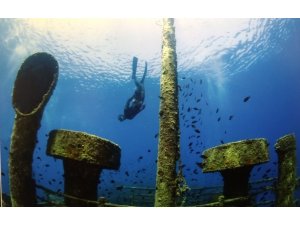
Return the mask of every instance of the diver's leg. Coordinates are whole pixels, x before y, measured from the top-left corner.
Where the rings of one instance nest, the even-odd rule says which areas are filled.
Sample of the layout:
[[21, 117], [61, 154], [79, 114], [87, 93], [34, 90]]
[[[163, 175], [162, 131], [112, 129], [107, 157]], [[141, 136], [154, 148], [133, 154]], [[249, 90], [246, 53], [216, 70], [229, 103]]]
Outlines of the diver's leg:
[[142, 78], [141, 83], [143, 83], [146, 75], [147, 73], [147, 62], [145, 62], [145, 66], [144, 73]]
[[132, 65], [132, 80], [133, 78], [136, 82], [136, 72], [137, 68], [138, 58], [134, 56], [133, 58]]

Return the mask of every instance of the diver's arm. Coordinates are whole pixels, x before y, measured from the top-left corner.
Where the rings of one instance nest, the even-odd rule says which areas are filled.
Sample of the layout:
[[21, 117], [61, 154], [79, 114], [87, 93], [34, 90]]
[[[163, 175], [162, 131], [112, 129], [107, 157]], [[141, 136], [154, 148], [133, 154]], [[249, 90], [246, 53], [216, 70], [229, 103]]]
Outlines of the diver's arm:
[[130, 103], [134, 98], [134, 96], [133, 96], [129, 98], [126, 103], [125, 107], [126, 108], [124, 109], [129, 108]]

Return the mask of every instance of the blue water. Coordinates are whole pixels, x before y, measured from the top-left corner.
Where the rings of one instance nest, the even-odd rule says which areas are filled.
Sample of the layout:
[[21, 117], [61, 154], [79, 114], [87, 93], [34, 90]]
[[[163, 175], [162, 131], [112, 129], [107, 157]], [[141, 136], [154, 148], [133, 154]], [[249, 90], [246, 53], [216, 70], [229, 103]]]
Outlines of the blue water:
[[[10, 137], [14, 120], [14, 112], [11, 101], [13, 84], [20, 65], [28, 56], [36, 52], [48, 52], [58, 60], [60, 72], [57, 85], [53, 94], [44, 111], [33, 163], [34, 176], [37, 183], [56, 191], [63, 190], [63, 173], [62, 162], [46, 155], [47, 134], [53, 129], [69, 129], [91, 133], [110, 140], [121, 146], [121, 168], [117, 171], [103, 170], [98, 194], [112, 200], [121, 193], [115, 188], [121, 185], [128, 186], [155, 188], [156, 164], [158, 140], [155, 136], [158, 132], [159, 88], [162, 22], [158, 19], [149, 20], [28, 20], [0, 19], [0, 40], [0, 127], [2, 182], [3, 192], [9, 194], [8, 171], [8, 164]], [[260, 180], [270, 167], [269, 177], [277, 177], [276, 155], [273, 147], [277, 139], [286, 134], [294, 133], [299, 144], [300, 130], [300, 88], [300, 19], [175, 19], [178, 63], [178, 80], [182, 90], [179, 97], [180, 101], [181, 155], [187, 184], [191, 187], [208, 187], [222, 184], [222, 177], [217, 174], [203, 174], [195, 162], [201, 162], [200, 154], [203, 150], [224, 143], [250, 138], [266, 138], [270, 144], [270, 162], [263, 165], [260, 171], [255, 167], [251, 174], [251, 180]], [[144, 62], [148, 62], [148, 73], [145, 81], [146, 99], [146, 109], [130, 121], [120, 122], [117, 118], [122, 112], [126, 100], [133, 94], [135, 86], [131, 78], [131, 61], [133, 56], [139, 57], [137, 77], [142, 77]], [[190, 125], [193, 119], [200, 120], [195, 124], [201, 131], [199, 138]], [[201, 115], [192, 108], [202, 108]], [[251, 96], [247, 103], [242, 100], [247, 96]], [[196, 101], [202, 95], [201, 102]], [[191, 142], [192, 150], [188, 146]], [[141, 155], [144, 159], [138, 160]], [[297, 165], [298, 175], [300, 169]]]

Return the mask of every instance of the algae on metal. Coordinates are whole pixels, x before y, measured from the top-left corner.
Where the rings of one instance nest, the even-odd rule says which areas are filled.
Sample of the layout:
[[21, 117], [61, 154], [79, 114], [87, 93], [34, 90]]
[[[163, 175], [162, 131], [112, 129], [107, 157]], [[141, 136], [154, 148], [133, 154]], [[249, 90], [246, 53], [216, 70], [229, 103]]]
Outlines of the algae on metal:
[[175, 36], [174, 19], [163, 19], [163, 33], [162, 56], [162, 73], [160, 83], [160, 109], [159, 114], [160, 118], [159, 133], [159, 144], [158, 153], [157, 172], [156, 183], [155, 206], [175, 206], [176, 202], [177, 177], [176, 172], [176, 163], [179, 157], [179, 128], [178, 105], [178, 92], [177, 69], [176, 43]]
[[282, 137], [277, 140], [275, 147], [278, 157], [278, 180], [276, 190], [276, 206], [282, 207], [287, 206], [295, 206], [294, 195], [294, 191], [296, 187], [297, 180], [296, 175], [296, 138], [294, 134], [290, 134]]
[[249, 186], [248, 184], [251, 171], [254, 165], [263, 163], [269, 161], [268, 145], [266, 139], [250, 139], [236, 142], [227, 143], [204, 151], [202, 157], [203, 158], [202, 167], [204, 173], [220, 171], [224, 181], [223, 191], [224, 199], [238, 199], [235, 201], [225, 201], [224, 206], [251, 206], [251, 200], [249, 196]]
[[116, 144], [106, 139], [93, 135], [83, 132], [74, 131], [68, 130], [52, 130], [49, 134], [48, 144], [47, 149], [47, 154], [57, 158], [65, 159], [69, 159], [96, 165], [100, 166], [104, 169], [118, 169], [120, 165], [120, 147]]
[[13, 92], [13, 106], [16, 113], [11, 140], [9, 164], [9, 171], [10, 191], [12, 206], [34, 206], [36, 202], [35, 182], [32, 176], [32, 159], [36, 142], [37, 142], [37, 132], [39, 128], [44, 109], [55, 87], [58, 76], [58, 64], [54, 57], [46, 53], [37, 53], [28, 57], [23, 63], [18, 72], [15, 82]]
[[116, 144], [108, 140], [83, 132], [64, 130], [52, 130], [49, 135], [47, 147], [47, 154], [56, 158], [63, 159], [64, 171], [64, 177], [65, 181], [64, 186], [64, 194], [67, 196], [73, 196], [74, 198], [65, 197], [65, 204], [68, 206], [96, 206], [98, 185], [99, 183], [99, 177], [102, 169], [112, 169], [117, 170], [120, 166], [120, 147]]
[[229, 143], [217, 146], [213, 148], [208, 149], [203, 152], [202, 156], [204, 159], [202, 163], [204, 167], [202, 168], [204, 173], [224, 170], [237, 168], [245, 166], [254, 165], [262, 163], [269, 161], [268, 145], [266, 139], [260, 138], [262, 139], [250, 139], [234, 142]]

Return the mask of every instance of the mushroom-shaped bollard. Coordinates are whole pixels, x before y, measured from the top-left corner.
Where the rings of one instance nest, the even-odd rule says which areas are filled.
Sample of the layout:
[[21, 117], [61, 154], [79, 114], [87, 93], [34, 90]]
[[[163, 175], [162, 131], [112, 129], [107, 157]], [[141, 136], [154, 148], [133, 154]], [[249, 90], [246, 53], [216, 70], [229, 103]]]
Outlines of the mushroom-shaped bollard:
[[[224, 181], [223, 192], [225, 200], [231, 198], [248, 197], [248, 182], [251, 171], [254, 165], [260, 164], [269, 161], [268, 145], [266, 139], [249, 139], [240, 141], [228, 143], [212, 148], [208, 149], [204, 151], [201, 157], [204, 159], [202, 163], [202, 169], [204, 173], [220, 171]], [[250, 199], [247, 200], [237, 201], [224, 206], [245, 206], [250, 205]]]
[[39, 128], [44, 109], [56, 85], [58, 77], [58, 64], [56, 60], [52, 55], [43, 52], [34, 54], [28, 57], [21, 66], [18, 72], [15, 82], [13, 92], [13, 104], [16, 114], [11, 140], [10, 156], [9, 161], [9, 169], [10, 189], [12, 206], [35, 206], [36, 202], [35, 182], [32, 176], [32, 159], [34, 152], [35, 145], [37, 141], [37, 132]]
[[53, 130], [49, 133], [49, 137], [47, 147], [47, 154], [56, 158], [63, 159], [64, 169], [64, 177], [65, 181], [64, 188], [64, 194], [76, 197], [72, 199], [65, 197], [65, 204], [68, 206], [97, 206], [86, 201], [82, 201], [81, 199], [95, 201], [97, 201], [97, 187], [100, 174], [103, 169], [110, 169], [117, 170], [120, 166], [120, 157], [121, 151], [119, 146], [108, 140], [89, 134], [82, 132], [66, 130]]

